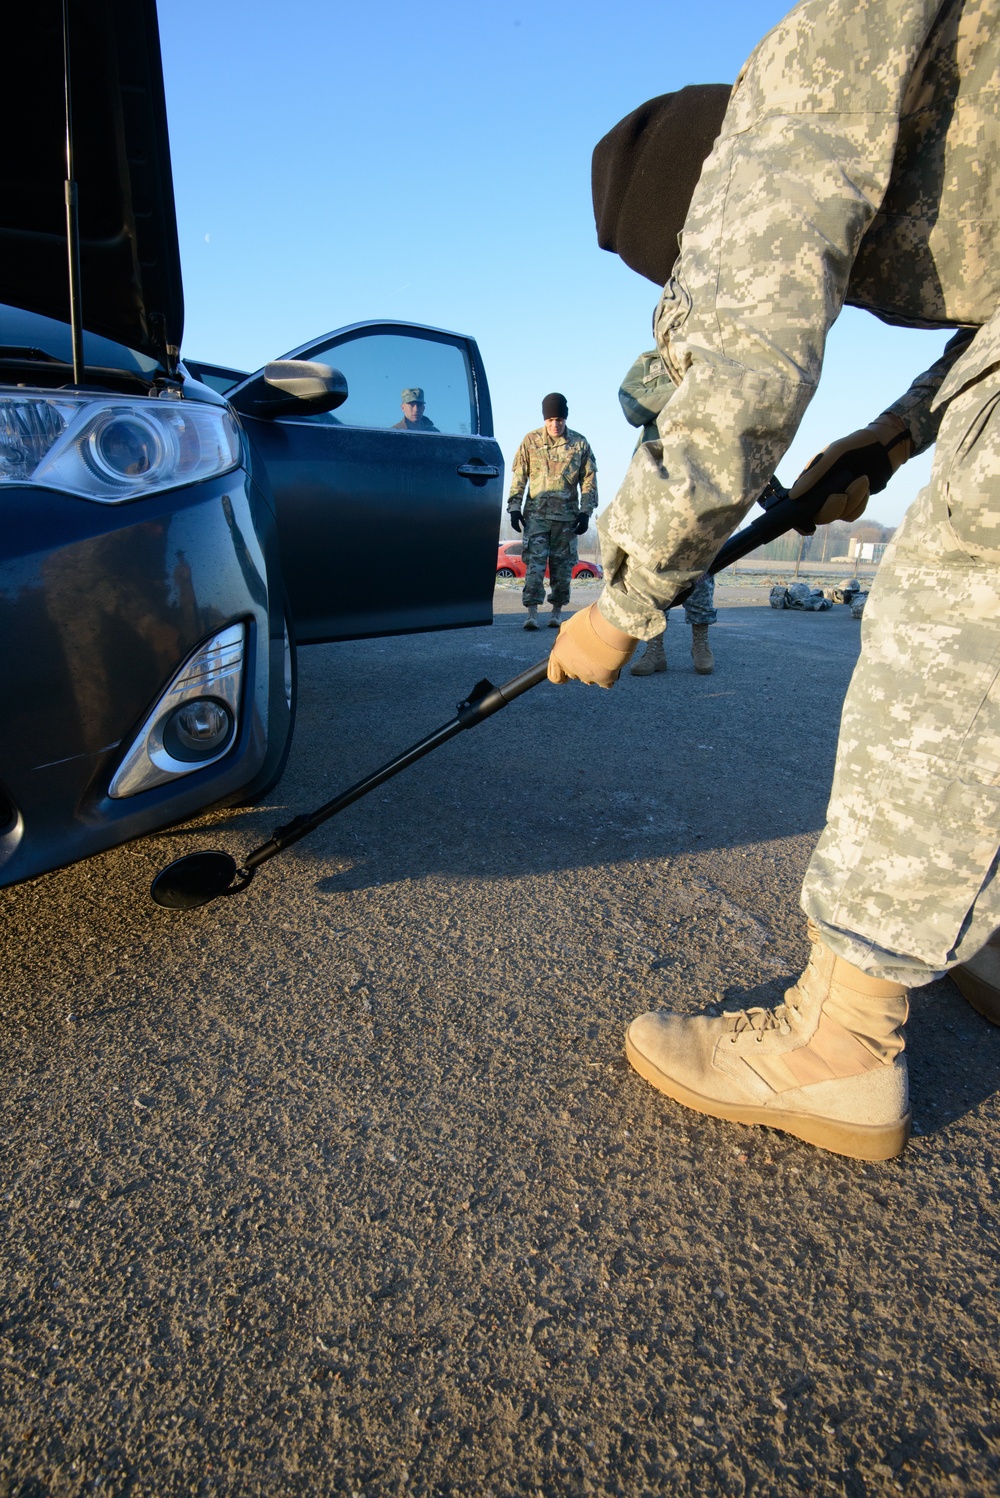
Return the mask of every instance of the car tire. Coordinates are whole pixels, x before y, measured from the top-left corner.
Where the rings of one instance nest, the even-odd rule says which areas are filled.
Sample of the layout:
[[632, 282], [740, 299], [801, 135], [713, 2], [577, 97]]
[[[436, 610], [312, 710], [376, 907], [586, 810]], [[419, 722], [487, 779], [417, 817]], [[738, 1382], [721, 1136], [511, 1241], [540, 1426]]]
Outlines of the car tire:
[[575, 580], [585, 579], [588, 580], [595, 580], [597, 577], [597, 573], [588, 568], [582, 568], [576, 575]]
[[297, 706], [298, 685], [297, 674], [297, 650], [291, 619], [286, 615], [284, 619], [284, 690], [286, 715], [285, 737], [276, 765], [263, 773], [267, 776], [263, 781], [255, 780], [229, 804], [240, 807], [249, 807], [257, 804], [268, 796], [279, 783], [287, 764], [293, 737]]
[[496, 572], [496, 577], [499, 579], [513, 579], [517, 576], [516, 572], [512, 569], [504, 567], [505, 568], [498, 568]]

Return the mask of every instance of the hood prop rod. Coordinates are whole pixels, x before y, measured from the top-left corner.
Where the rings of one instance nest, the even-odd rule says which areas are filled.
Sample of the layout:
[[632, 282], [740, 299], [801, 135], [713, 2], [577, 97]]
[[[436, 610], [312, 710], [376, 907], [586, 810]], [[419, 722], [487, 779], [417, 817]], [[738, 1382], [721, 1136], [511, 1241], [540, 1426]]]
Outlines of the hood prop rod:
[[65, 196], [68, 266], [70, 322], [72, 347], [73, 381], [76, 386], [83, 383], [85, 370], [83, 347], [78, 186], [74, 174], [74, 148], [69, 34], [69, 0], [62, 0], [63, 61], [66, 128], [66, 165]]

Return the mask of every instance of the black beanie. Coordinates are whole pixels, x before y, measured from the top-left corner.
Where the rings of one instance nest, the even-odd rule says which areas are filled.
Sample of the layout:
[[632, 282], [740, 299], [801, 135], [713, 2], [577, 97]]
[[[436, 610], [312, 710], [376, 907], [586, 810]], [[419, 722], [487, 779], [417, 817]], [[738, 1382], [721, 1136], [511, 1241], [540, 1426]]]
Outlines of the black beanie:
[[592, 192], [599, 247], [617, 253], [628, 265], [660, 286], [668, 280], [678, 253], [678, 240], [703, 164], [720, 132], [731, 92], [729, 85], [703, 83], [652, 99], [631, 112], [598, 142], [592, 157]]
[[568, 415], [568, 405], [564, 395], [555, 392], [544, 396], [542, 403], [542, 413], [544, 419], [556, 418], [561, 419], [566, 419]]

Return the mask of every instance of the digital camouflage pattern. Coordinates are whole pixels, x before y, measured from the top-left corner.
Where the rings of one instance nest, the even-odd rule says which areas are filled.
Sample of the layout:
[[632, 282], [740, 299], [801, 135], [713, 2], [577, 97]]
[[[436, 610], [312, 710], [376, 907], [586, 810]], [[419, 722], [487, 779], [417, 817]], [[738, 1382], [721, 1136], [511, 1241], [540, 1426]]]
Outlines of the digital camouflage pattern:
[[[715, 577], [707, 574], [695, 587], [691, 594], [685, 601], [683, 605], [686, 621], [692, 627], [698, 624], [714, 624], [717, 620], [717, 611], [714, 605]], [[665, 629], [669, 619], [669, 612], [663, 616], [661, 629]]]
[[753, 503], [782, 457], [817, 386], [827, 332], [846, 298], [892, 318], [924, 326], [982, 324], [992, 316], [1000, 291], [1000, 258], [988, 252], [1000, 209], [997, 163], [1000, 33], [996, 0], [850, 0], [802, 0], [759, 45], [738, 78], [721, 134], [703, 170], [684, 228], [680, 255], [654, 321], [658, 353], [677, 388], [657, 415], [658, 437], [638, 448], [620, 492], [599, 523], [607, 584], [599, 607], [612, 624], [644, 639], [660, 632], [662, 611], [704, 568]]
[[882, 977], [917, 986], [976, 953], [1000, 926], [1000, 312], [1000, 262], [992, 243], [1000, 210], [1000, 0], [804, 0], [761, 42], [738, 79], [721, 136], [706, 164], [685, 225], [680, 258], [656, 313], [657, 348], [677, 388], [657, 416], [658, 438], [638, 449], [622, 489], [601, 524], [607, 586], [600, 605], [607, 620], [646, 639], [658, 632], [661, 608], [703, 567], [742, 518], [788, 446], [817, 383], [828, 329], [846, 299], [893, 320], [924, 326], [972, 325], [981, 329], [968, 347], [959, 342], [894, 405], [921, 448], [938, 437], [932, 476], [884, 557], [862, 619], [862, 653], [846, 699], [828, 821], [806, 875], [802, 904], [836, 954]]
[[996, 879], [1000, 830], [1000, 313], [995, 315], [954, 368], [936, 398], [943, 414], [930, 483], [916, 499], [881, 564], [862, 616], [863, 650], [845, 701], [828, 822], [807, 871], [802, 904], [835, 951], [856, 965], [913, 986], [976, 954], [1000, 926], [1000, 880]]
[[[550, 520], [563, 520], [580, 512], [592, 514], [598, 502], [596, 461], [586, 437], [567, 428], [562, 438], [550, 437], [544, 426], [527, 433], [514, 458], [507, 510]], [[523, 499], [527, 487], [528, 497]]]
[[697, 624], [714, 624], [717, 619], [717, 611], [714, 606], [715, 577], [707, 574], [695, 587], [688, 599], [684, 602], [683, 606], [687, 623], [693, 626]]
[[573, 566], [576, 559], [575, 532], [572, 520], [553, 518], [531, 513], [524, 523], [522, 559], [527, 568], [522, 594], [522, 602], [526, 607], [541, 604], [545, 596], [545, 569], [548, 562], [550, 575], [549, 601], [555, 608], [569, 603]]
[[[676, 388], [667, 373], [661, 357], [655, 349], [640, 355], [629, 369], [619, 389], [619, 401], [629, 424], [642, 428], [636, 446], [658, 437], [656, 418]], [[691, 625], [715, 623], [718, 617], [714, 604], [715, 578], [707, 575], [697, 583], [683, 605], [687, 622]]]

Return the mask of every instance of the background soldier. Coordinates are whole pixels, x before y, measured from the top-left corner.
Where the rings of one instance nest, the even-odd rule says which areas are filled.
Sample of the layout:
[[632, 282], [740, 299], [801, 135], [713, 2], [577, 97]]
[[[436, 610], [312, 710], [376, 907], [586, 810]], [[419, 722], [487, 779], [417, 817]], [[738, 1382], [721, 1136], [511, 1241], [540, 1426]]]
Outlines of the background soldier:
[[[780, 1127], [810, 1142], [861, 1159], [887, 1159], [903, 1150], [910, 1123], [903, 1043], [908, 991], [979, 957], [1000, 925], [1000, 380], [1000, 262], [993, 243], [1000, 202], [995, 103], [1000, 87], [1000, 34], [995, 0], [803, 0], [762, 41], [742, 71], [684, 220], [681, 253], [657, 310], [657, 347], [677, 388], [659, 418], [659, 439], [641, 446], [601, 527], [607, 583], [599, 605], [575, 615], [555, 640], [549, 675], [610, 685], [639, 640], [658, 633], [662, 608], [701, 572], [750, 507], [789, 444], [818, 381], [827, 331], [846, 299], [892, 321], [927, 327], [975, 327], [871, 427], [841, 440], [794, 487], [800, 497], [839, 456], [854, 475], [818, 516], [821, 524], [858, 510], [859, 485], [879, 488], [904, 457], [938, 439], [930, 483], [915, 500], [883, 561], [866, 605], [861, 655], [845, 701], [828, 822], [808, 868], [803, 894], [813, 954], [806, 970], [778, 1008], [693, 1018], [660, 1012], [637, 1018], [626, 1033], [626, 1054], [643, 1076], [679, 1102], [721, 1118]], [[633, 170], [642, 132], [624, 133], [610, 177], [625, 183], [614, 206], [648, 238], [670, 218], [650, 204], [650, 174]], [[988, 1008], [989, 972], [979, 974], [978, 1003]], [[629, 183], [644, 201], [629, 214]], [[659, 249], [672, 262], [677, 234]], [[678, 129], [673, 150], [683, 156], [686, 136]]]
[[392, 429], [397, 430], [435, 432], [439, 430], [425, 414], [425, 400], [423, 387], [407, 387], [401, 393], [401, 407], [403, 414], [403, 419], [395, 424]]
[[[677, 387], [666, 372], [658, 350], [652, 350], [640, 355], [631, 366], [619, 390], [619, 400], [627, 421], [641, 429], [636, 446], [659, 437], [655, 419]], [[714, 606], [715, 578], [708, 574], [698, 582], [683, 606], [687, 621], [692, 629], [692, 658], [697, 674], [711, 674], [714, 669], [714, 657], [707, 638], [709, 626], [717, 621], [717, 612]], [[642, 656], [631, 664], [630, 673], [636, 677], [667, 671], [664, 634], [670, 616], [668, 611], [664, 616], [664, 632], [647, 642]]]
[[563, 394], [551, 393], [542, 400], [543, 426], [526, 434], [514, 459], [508, 506], [512, 526], [524, 536], [522, 557], [527, 569], [521, 600], [528, 611], [524, 629], [538, 629], [537, 609], [545, 597], [544, 576], [547, 562], [550, 574], [551, 627], [558, 627], [563, 621], [562, 609], [569, 602], [574, 556], [574, 538], [585, 533], [597, 504], [596, 463], [587, 438], [567, 428], [568, 404]]

